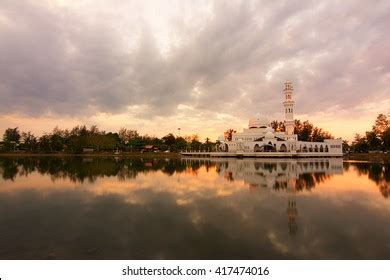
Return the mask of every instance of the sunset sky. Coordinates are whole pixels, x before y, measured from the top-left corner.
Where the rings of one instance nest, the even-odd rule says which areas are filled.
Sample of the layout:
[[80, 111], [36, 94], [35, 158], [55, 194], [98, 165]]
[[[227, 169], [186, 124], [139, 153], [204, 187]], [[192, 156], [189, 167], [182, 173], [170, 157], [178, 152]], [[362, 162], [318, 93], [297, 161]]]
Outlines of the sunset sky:
[[228, 128], [243, 129], [252, 115], [263, 114], [270, 120], [283, 120], [283, 81], [291, 80], [295, 89], [295, 118], [310, 121], [339, 137], [351, 140], [355, 132], [370, 130], [377, 114], [390, 114], [390, 1], [290, 1], [199, 1], [39, 0], [0, 0], [0, 137], [7, 127], [18, 127], [24, 131], [30, 130], [39, 136], [44, 132], [49, 132], [57, 125], [62, 128], [70, 128], [78, 124], [97, 125], [103, 130], [116, 131], [122, 127], [136, 129], [142, 134], [162, 136], [181, 128], [181, 135], [198, 133], [203, 141], [206, 136], [214, 139]]

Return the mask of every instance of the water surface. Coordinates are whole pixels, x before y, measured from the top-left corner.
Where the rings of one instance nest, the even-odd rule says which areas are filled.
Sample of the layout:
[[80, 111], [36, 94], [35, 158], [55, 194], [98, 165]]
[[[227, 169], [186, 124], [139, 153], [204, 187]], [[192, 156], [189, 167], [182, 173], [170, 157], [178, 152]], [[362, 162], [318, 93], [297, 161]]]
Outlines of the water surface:
[[390, 168], [388, 164], [345, 162], [340, 159], [302, 159], [298, 160], [274, 159], [151, 159], [59, 157], [2, 157], [0, 163], [0, 259], [390, 259]]

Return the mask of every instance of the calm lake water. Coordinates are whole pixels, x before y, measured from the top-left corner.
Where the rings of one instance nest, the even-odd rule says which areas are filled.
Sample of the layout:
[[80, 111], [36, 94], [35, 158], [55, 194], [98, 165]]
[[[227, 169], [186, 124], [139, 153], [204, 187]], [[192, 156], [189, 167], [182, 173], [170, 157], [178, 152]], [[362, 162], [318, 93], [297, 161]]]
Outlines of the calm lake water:
[[341, 159], [305, 159], [297, 160], [265, 159], [154, 159], [55, 157], [7, 158], [0, 158], [0, 259], [390, 259], [390, 165], [358, 162], [345, 162]]

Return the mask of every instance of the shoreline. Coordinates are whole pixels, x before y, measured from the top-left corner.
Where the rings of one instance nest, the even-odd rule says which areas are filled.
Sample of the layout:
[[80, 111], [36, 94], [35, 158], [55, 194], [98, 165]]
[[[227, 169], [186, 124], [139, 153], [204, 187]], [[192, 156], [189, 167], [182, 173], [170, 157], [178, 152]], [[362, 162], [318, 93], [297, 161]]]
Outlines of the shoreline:
[[[178, 152], [162, 153], [141, 153], [139, 152], [114, 154], [112, 153], [34, 153], [9, 152], [5, 153], [0, 153], [0, 157], [106, 157], [139, 158], [174, 158], [178, 159], [183, 156]], [[381, 163], [390, 163], [390, 154], [378, 153], [352, 153], [350, 154], [346, 154], [342, 157], [344, 161], [345, 160]]]
[[344, 161], [345, 160], [358, 161], [364, 162], [379, 163], [390, 163], [390, 154], [380, 153], [350, 153], [352, 154], [347, 154], [343, 156]]
[[0, 153], [0, 157], [121, 157], [125, 158], [127, 157], [140, 158], [138, 157], [145, 158], [179, 158], [181, 157], [180, 153], [173, 152], [167, 153], [122, 153], [118, 154], [108, 153], [11, 153]]

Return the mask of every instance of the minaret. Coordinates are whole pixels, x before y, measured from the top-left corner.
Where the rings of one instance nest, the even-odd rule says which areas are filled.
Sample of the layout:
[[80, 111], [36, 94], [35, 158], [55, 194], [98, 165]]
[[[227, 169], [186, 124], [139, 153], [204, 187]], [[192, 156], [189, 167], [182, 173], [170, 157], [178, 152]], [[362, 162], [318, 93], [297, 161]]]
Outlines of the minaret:
[[283, 103], [285, 110], [285, 131], [287, 135], [291, 135], [294, 134], [294, 122], [293, 113], [294, 103], [292, 95], [293, 91], [293, 89], [292, 85], [290, 81], [287, 81], [284, 83], [285, 87], [283, 91], [285, 96], [285, 99]]

